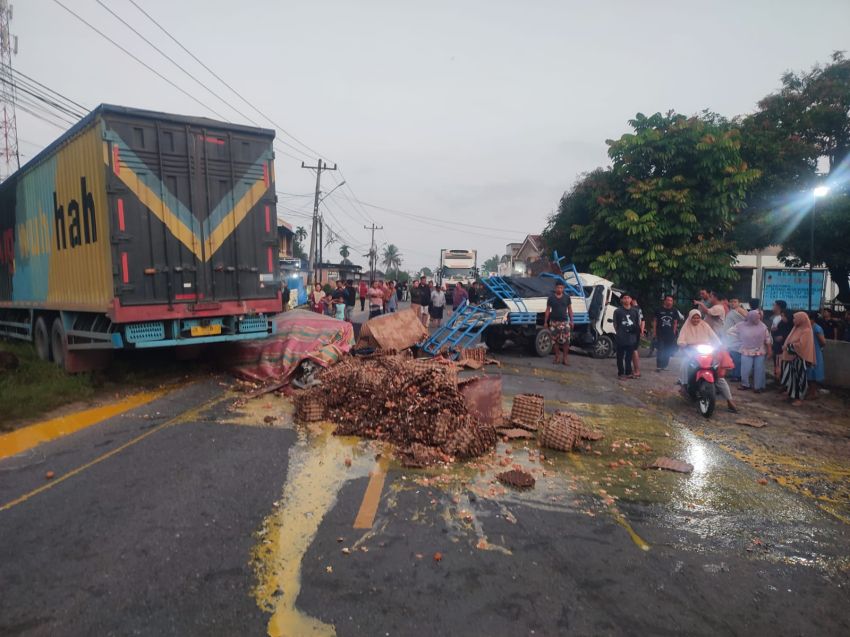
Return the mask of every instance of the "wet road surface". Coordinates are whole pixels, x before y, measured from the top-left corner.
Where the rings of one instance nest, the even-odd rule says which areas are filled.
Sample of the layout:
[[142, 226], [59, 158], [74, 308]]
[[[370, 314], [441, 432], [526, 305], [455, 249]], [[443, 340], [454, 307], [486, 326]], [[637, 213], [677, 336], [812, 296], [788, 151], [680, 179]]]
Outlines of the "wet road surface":
[[[272, 395], [234, 407], [235, 397], [215, 378], [180, 387], [155, 402], [0, 463], [0, 507], [44, 485], [47, 467], [60, 478], [82, 467], [86, 468], [0, 512], [0, 634], [289, 635], [552, 635], [647, 634], [850, 635], [849, 532], [841, 506], [771, 477], [752, 449], [770, 444], [771, 427], [743, 432], [730, 413], [706, 423], [658, 377], [623, 385], [613, 379], [613, 362], [573, 356], [570, 368], [554, 368], [548, 361], [505, 354], [502, 367], [485, 371], [502, 375], [505, 411], [516, 393], [544, 393], [548, 411], [571, 409], [606, 436], [579, 454], [542, 451], [532, 442], [499, 443], [496, 453], [473, 462], [429, 470], [404, 470], [381, 443], [332, 436], [330, 425], [293, 426], [289, 401]], [[494, 480], [494, 474], [515, 463], [533, 471], [538, 484], [526, 493], [508, 489]], [[690, 475], [647, 470], [642, 467], [663, 454], [694, 464]], [[840, 433], [850, 428], [827, 404], [816, 412]], [[825, 456], [828, 483], [841, 483], [842, 460]]]

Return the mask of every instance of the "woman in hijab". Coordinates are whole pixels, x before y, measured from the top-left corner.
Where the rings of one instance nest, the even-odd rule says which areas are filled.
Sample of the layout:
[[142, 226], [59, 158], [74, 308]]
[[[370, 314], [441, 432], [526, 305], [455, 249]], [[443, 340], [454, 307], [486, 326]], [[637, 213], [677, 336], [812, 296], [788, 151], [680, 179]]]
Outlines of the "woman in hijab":
[[807, 367], [813, 367], [817, 364], [813, 332], [810, 320], [805, 312], [800, 311], [793, 314], [793, 328], [783, 344], [781, 382], [788, 394], [793, 406], [799, 406], [806, 395], [808, 387]]
[[[726, 371], [735, 366], [727, 352], [719, 349], [721, 345], [720, 339], [707, 323], [703, 321], [699, 309], [692, 309], [689, 314], [680, 332], [677, 342], [680, 348], [684, 350], [701, 345], [710, 345], [717, 348], [716, 354], [720, 362], [716, 375], [715, 384], [722, 397], [726, 400], [729, 411], [737, 413], [737, 409], [732, 400], [731, 390], [725, 378]], [[683, 388], [687, 388], [689, 372], [689, 356], [687, 352], [682, 361], [680, 380]]]
[[755, 393], [761, 393], [765, 387], [765, 358], [772, 344], [772, 339], [769, 331], [765, 324], [761, 322], [761, 313], [757, 310], [750, 310], [744, 322], [737, 323], [728, 331], [728, 336], [735, 338], [739, 344], [741, 357], [741, 390], [747, 390], [751, 388], [750, 377], [751, 373], [753, 377], [752, 387]]
[[[819, 317], [817, 311], [811, 311], [808, 315], [812, 325], [815, 346], [816, 362], [815, 366], [808, 368], [807, 373], [809, 384], [809, 393], [808, 398], [816, 398], [819, 387], [825, 380], [825, 367], [823, 355], [823, 349], [826, 345], [826, 336], [824, 328], [817, 321]], [[824, 308], [824, 314], [829, 311]]]

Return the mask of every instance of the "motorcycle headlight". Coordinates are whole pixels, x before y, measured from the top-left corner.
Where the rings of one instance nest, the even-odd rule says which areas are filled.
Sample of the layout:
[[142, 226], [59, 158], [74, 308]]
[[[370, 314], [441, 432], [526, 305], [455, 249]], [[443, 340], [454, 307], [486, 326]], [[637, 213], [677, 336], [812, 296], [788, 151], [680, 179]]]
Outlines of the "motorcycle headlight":
[[712, 354], [715, 350], [714, 346], [703, 344], [699, 344], [701, 345], [696, 346], [696, 350], [698, 353], [703, 355]]

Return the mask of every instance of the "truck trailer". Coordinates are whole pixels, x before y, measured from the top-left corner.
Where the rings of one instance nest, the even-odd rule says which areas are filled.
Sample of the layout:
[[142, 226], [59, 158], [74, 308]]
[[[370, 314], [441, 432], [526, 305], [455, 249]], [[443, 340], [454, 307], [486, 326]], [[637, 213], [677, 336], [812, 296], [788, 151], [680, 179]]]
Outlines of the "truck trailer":
[[477, 251], [469, 249], [442, 249], [440, 255], [440, 266], [438, 272], [438, 281], [449, 289], [453, 289], [456, 283], [460, 283], [467, 286], [476, 281], [477, 273]]
[[274, 183], [273, 130], [110, 105], [99, 106], [0, 185], [0, 335], [32, 341], [40, 358], [53, 361], [72, 373], [106, 366], [115, 349], [184, 346], [264, 337], [273, 332], [272, 317], [283, 309], [278, 280], [276, 197]]

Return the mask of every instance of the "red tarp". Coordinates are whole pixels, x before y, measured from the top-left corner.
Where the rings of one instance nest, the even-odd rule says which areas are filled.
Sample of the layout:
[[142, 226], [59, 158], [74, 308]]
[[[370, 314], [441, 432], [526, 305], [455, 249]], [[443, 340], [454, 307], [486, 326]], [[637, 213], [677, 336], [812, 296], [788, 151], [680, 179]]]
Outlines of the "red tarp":
[[282, 313], [275, 318], [276, 333], [268, 338], [235, 344], [231, 356], [231, 371], [238, 376], [250, 380], [263, 382], [269, 380], [283, 381], [294, 371], [303, 360], [309, 359], [324, 367], [334, 364], [346, 353], [350, 351], [354, 343], [353, 325], [327, 316], [304, 310], [293, 310]]

